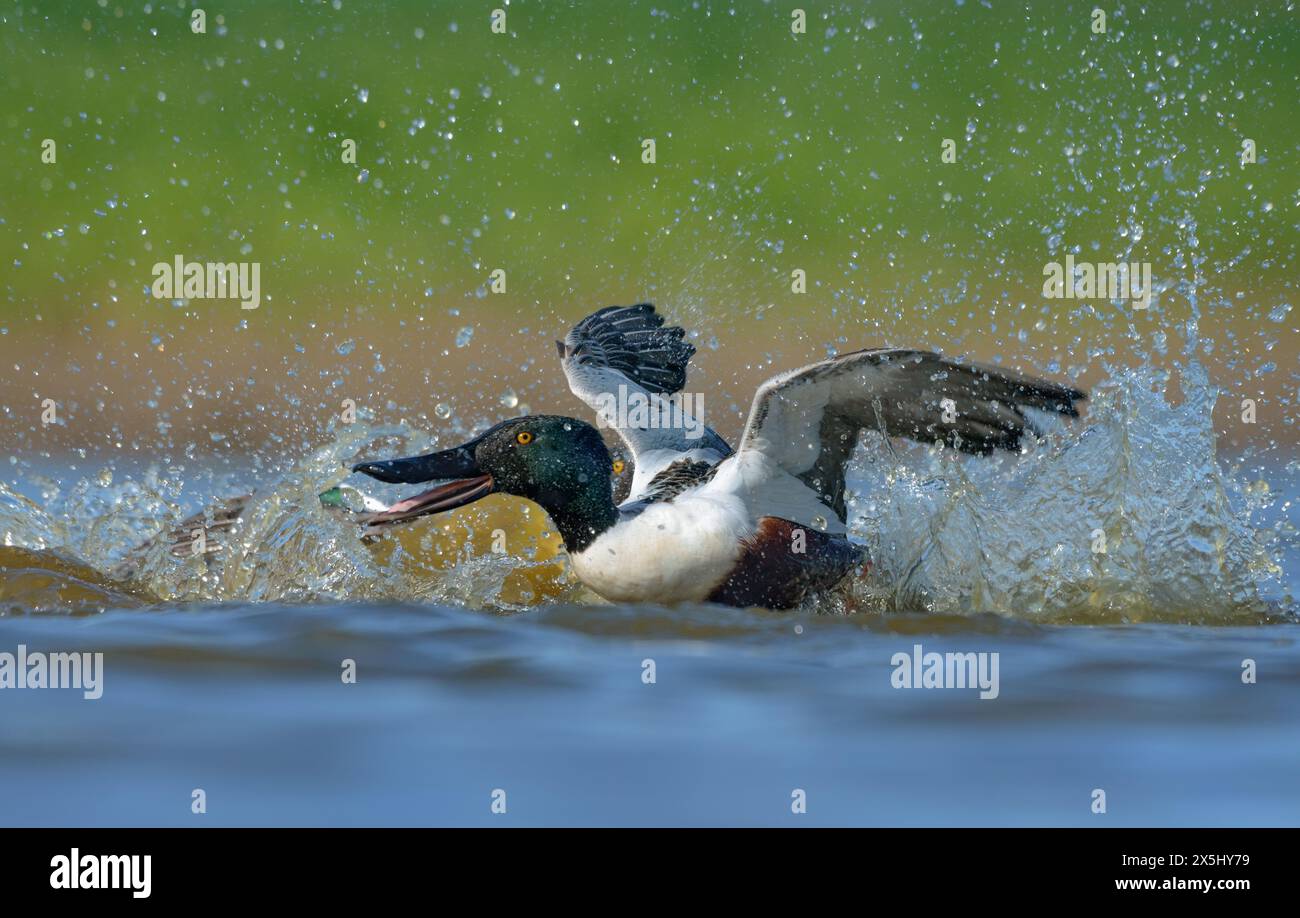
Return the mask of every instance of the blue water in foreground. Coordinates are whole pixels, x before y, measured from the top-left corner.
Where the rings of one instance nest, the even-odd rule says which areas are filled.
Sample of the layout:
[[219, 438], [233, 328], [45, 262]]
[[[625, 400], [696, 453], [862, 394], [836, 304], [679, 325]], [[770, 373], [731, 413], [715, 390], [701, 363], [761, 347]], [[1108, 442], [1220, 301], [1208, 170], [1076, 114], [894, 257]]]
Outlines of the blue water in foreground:
[[[0, 690], [0, 823], [8, 825], [967, 825], [1296, 825], [1300, 815], [1300, 624], [1223, 628], [1164, 625], [1113, 627], [1041, 626], [993, 618], [791, 616], [713, 608], [550, 607], [511, 616], [432, 606], [260, 605], [113, 611], [88, 617], [36, 616], [0, 617], [0, 649], [104, 652], [103, 698], [91, 702], [74, 690]], [[999, 697], [981, 701], [976, 690], [892, 689], [890, 657], [918, 643], [927, 651], [998, 651]], [[1241, 683], [1244, 658], [1257, 661], [1258, 683]], [[344, 658], [357, 661], [356, 685], [339, 678]], [[207, 814], [191, 813], [193, 789], [206, 791]], [[793, 790], [806, 792], [807, 813], [791, 813]], [[490, 812], [496, 789], [506, 791], [506, 814]], [[1090, 810], [1096, 788], [1106, 791], [1106, 814]], [[655, 684], [642, 682], [646, 659], [655, 661]]]

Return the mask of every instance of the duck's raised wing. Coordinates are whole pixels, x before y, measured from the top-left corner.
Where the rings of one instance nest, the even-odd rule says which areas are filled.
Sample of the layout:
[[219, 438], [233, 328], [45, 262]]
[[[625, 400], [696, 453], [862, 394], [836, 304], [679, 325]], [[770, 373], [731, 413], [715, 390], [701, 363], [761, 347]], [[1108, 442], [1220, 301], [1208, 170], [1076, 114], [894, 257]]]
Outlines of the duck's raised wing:
[[730, 446], [691, 412], [696, 410], [690, 400], [675, 396], [685, 385], [687, 365], [695, 351], [681, 327], [667, 326], [649, 302], [625, 307], [609, 306], [582, 319], [557, 346], [571, 391], [595, 411], [602, 426], [615, 428], [627, 446], [634, 462], [652, 450], [688, 451], [713, 450], [720, 458], [731, 454]]
[[967, 453], [987, 454], [996, 449], [1017, 450], [1026, 431], [1038, 432], [1025, 409], [1034, 409], [1077, 417], [1076, 402], [1087, 398], [1085, 393], [1072, 387], [1028, 377], [987, 365], [955, 362], [936, 353], [905, 349], [869, 349], [846, 354], [773, 377], [757, 390], [739, 451], [756, 450], [808, 486], [845, 522], [844, 467], [852, 454], [862, 428], [876, 428], [885, 434], [925, 442], [941, 442]]

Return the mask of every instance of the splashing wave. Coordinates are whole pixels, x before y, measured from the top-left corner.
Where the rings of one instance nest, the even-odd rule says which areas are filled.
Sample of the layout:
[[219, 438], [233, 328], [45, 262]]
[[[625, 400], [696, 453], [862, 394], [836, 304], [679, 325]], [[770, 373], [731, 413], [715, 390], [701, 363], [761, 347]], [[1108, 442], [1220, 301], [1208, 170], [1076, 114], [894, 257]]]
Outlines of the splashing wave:
[[[854, 536], [868, 544], [875, 563], [872, 574], [818, 610], [925, 611], [950, 615], [994, 614], [1038, 621], [1172, 621], [1218, 623], [1266, 620], [1294, 609], [1279, 560], [1297, 550], [1293, 527], [1263, 528], [1256, 518], [1274, 502], [1276, 489], [1239, 480], [1217, 458], [1211, 417], [1215, 393], [1194, 363], [1180, 378], [1183, 400], [1175, 406], [1165, 395], [1170, 379], [1151, 368], [1117, 371], [1095, 392], [1085, 424], [1057, 428], [1025, 455], [991, 460], [963, 458], [939, 449], [894, 446], [869, 436], [851, 480]], [[201, 554], [173, 553], [171, 532], [184, 519], [175, 484], [156, 472], [114, 485], [108, 477], [78, 483], [67, 495], [42, 506], [0, 486], [0, 609], [12, 612], [79, 610], [179, 601], [430, 600], [506, 612], [555, 601], [598, 600], [574, 580], [544, 512], [525, 502], [498, 495], [454, 513], [417, 523], [367, 545], [354, 525], [321, 506], [316, 495], [340, 481], [343, 464], [377, 444], [407, 446], [423, 439], [405, 427], [352, 426], [300, 464], [265, 481], [245, 503], [238, 524]]]

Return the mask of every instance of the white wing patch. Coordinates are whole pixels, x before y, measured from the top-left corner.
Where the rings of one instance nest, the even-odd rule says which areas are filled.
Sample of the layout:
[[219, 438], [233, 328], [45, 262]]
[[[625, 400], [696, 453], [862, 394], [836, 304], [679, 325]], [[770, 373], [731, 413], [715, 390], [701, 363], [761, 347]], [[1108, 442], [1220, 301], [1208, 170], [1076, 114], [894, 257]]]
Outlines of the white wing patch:
[[628, 447], [638, 468], [642, 463], [642, 454], [654, 450], [672, 450], [679, 453], [703, 446], [708, 434], [704, 421], [686, 408], [687, 402], [681, 395], [665, 396], [651, 393], [616, 369], [589, 364], [577, 365], [566, 361], [565, 368], [571, 391], [595, 412], [600, 428], [614, 428]]
[[727, 443], [705, 425], [701, 395], [683, 392], [689, 360], [695, 351], [682, 327], [666, 326], [652, 304], [643, 303], [632, 306], [603, 308], [582, 319], [558, 345], [562, 365], [572, 392], [595, 412], [600, 426], [615, 429], [624, 443], [636, 469], [631, 497], [635, 500], [648, 480], [672, 462], [646, 458], [648, 454], [665, 450], [713, 462], [732, 453]]
[[819, 498], [815, 492], [762, 451], [750, 449], [738, 453], [721, 464], [715, 476], [697, 490], [701, 497], [717, 498], [725, 496], [741, 498], [747, 508], [754, 526], [759, 518], [769, 516], [787, 520], [830, 534], [846, 534], [846, 526]]

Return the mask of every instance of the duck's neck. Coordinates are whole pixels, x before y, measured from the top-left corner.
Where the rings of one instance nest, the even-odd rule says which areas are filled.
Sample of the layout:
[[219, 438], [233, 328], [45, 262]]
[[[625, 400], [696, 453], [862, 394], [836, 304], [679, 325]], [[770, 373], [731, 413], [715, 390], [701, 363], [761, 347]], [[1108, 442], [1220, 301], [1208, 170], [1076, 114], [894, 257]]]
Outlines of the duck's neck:
[[561, 497], [551, 495], [539, 502], [548, 513], [558, 530], [569, 553], [577, 553], [585, 550], [604, 532], [616, 524], [619, 514], [613, 502], [609, 478], [590, 481], [582, 491]]

